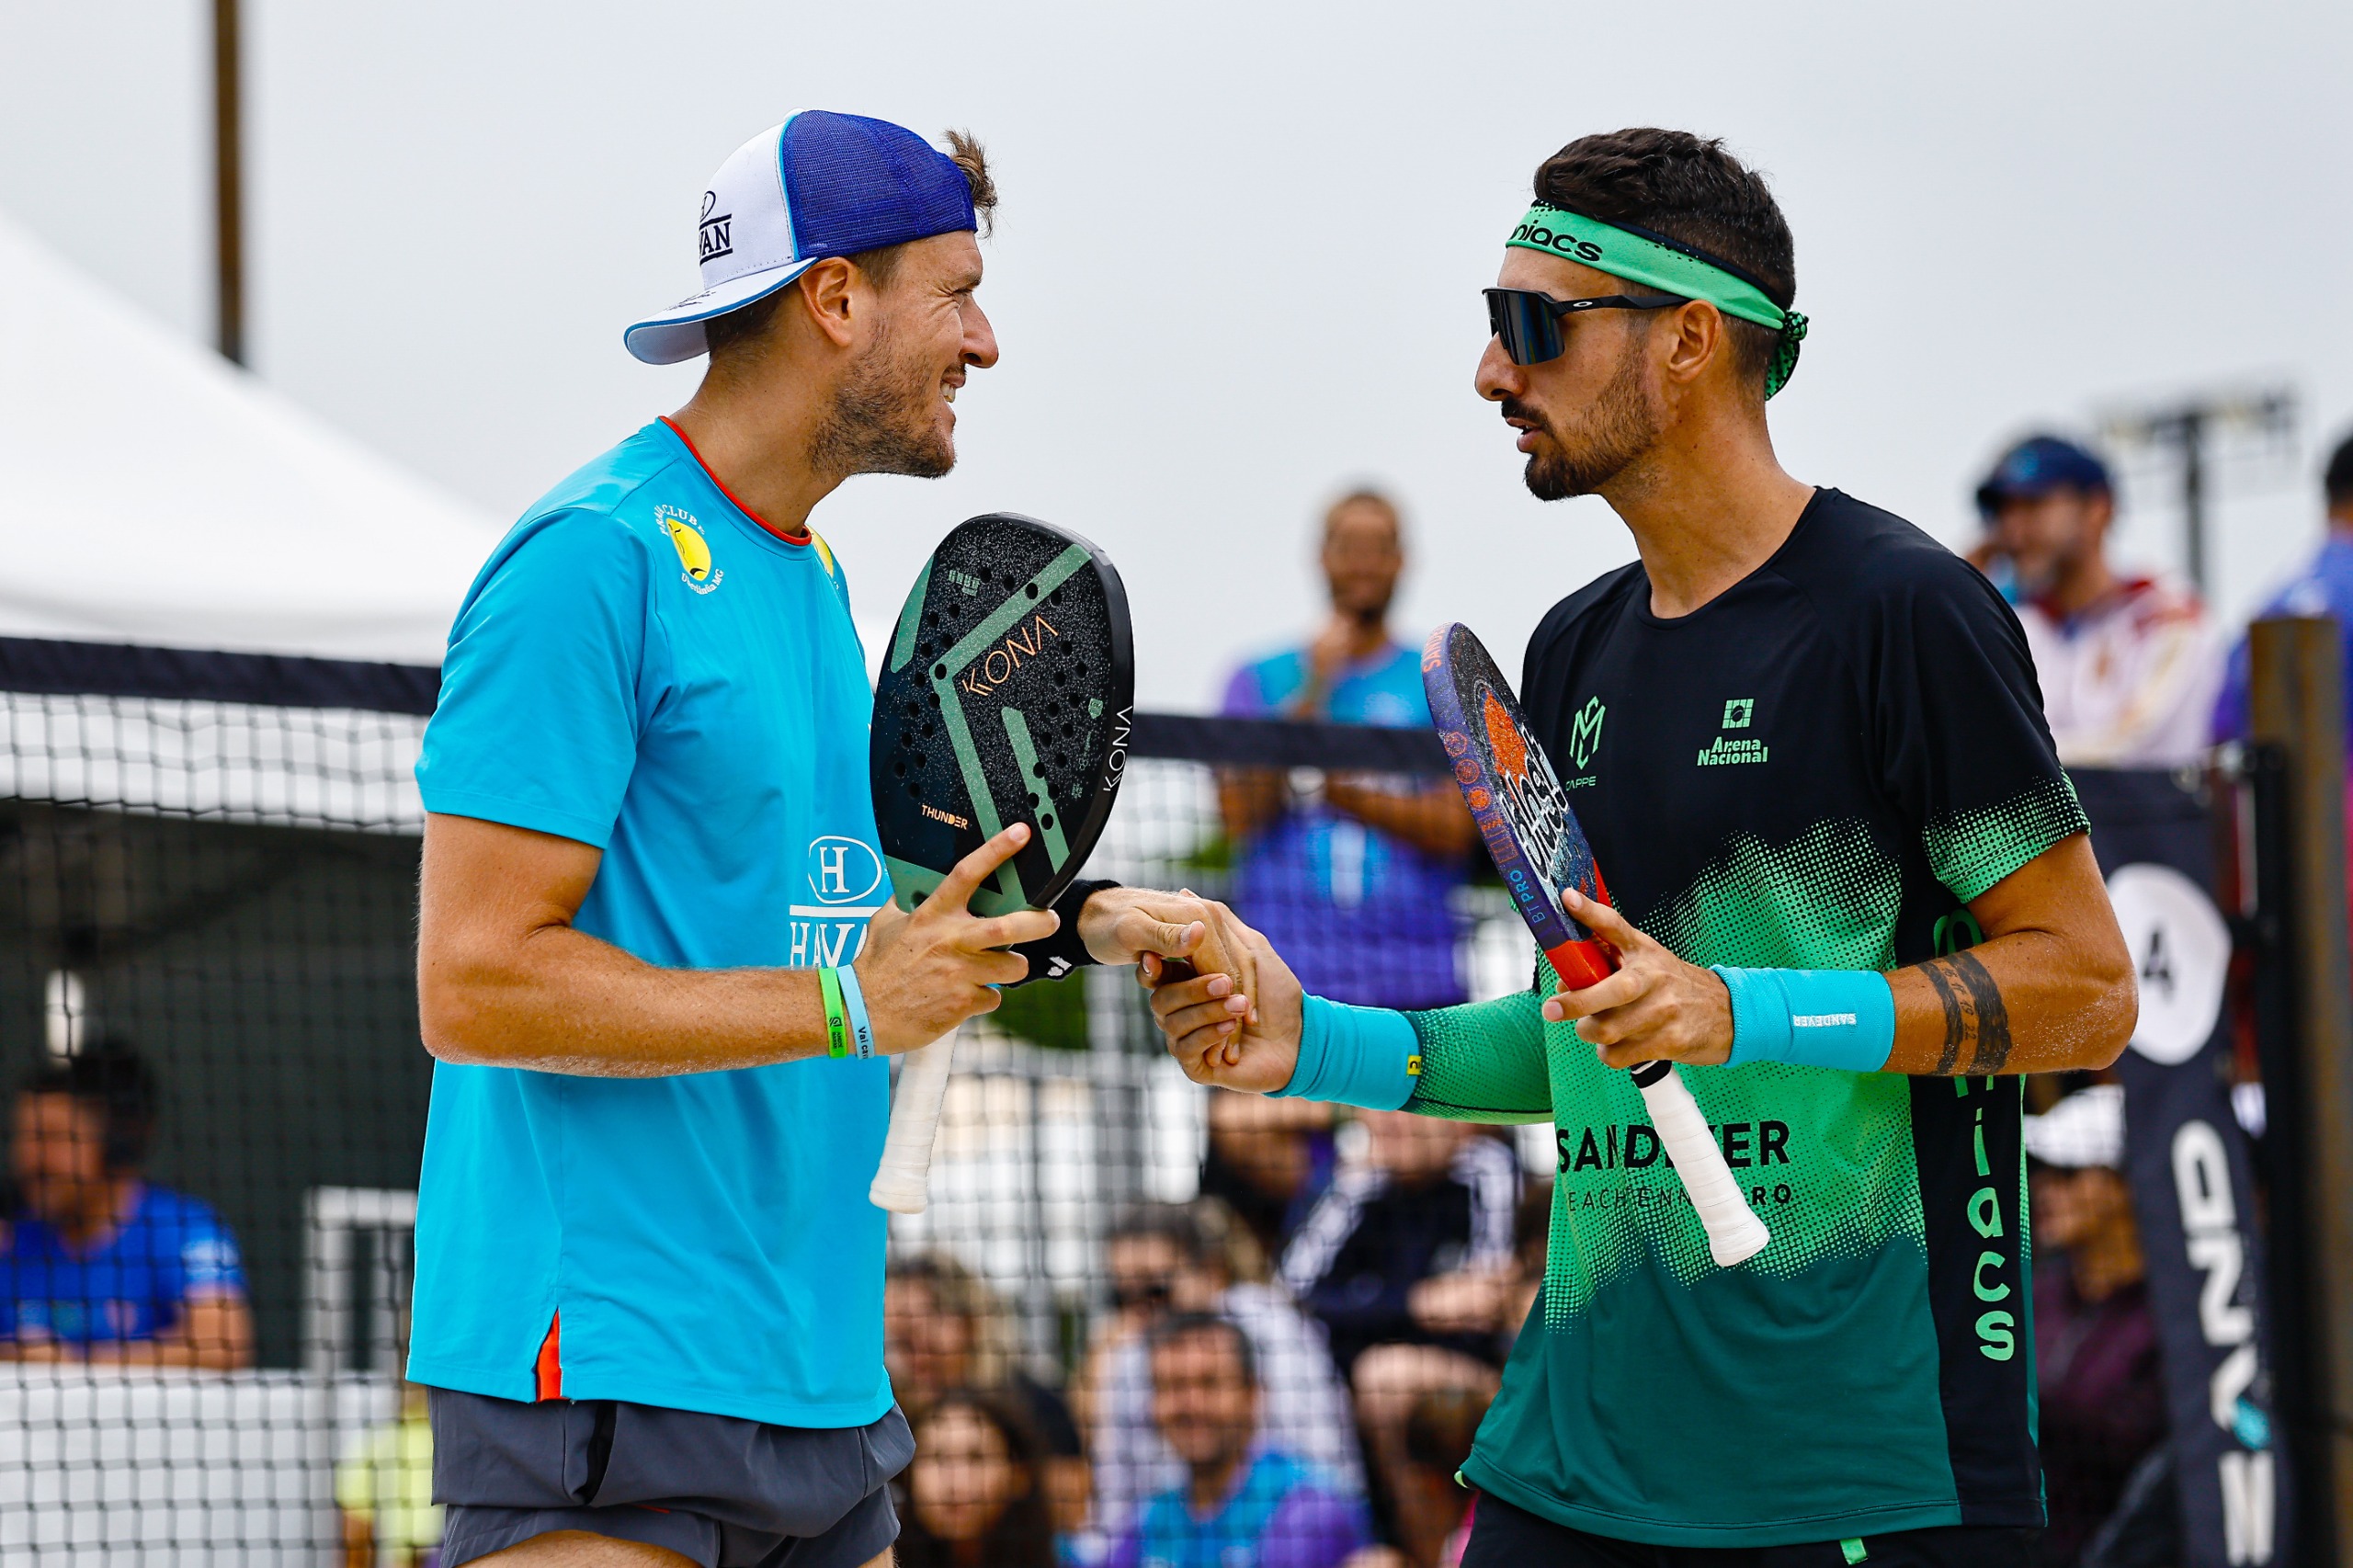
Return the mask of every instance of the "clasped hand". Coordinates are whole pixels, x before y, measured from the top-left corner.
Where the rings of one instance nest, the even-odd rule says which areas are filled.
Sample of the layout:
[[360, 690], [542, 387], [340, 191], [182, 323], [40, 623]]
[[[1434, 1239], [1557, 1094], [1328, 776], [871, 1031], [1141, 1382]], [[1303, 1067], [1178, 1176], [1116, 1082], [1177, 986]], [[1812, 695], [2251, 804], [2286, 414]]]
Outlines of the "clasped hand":
[[[1002, 1003], [999, 988], [1028, 977], [1028, 960], [1006, 949], [1043, 939], [1060, 927], [1052, 911], [1025, 910], [995, 916], [976, 916], [967, 907], [975, 892], [1029, 840], [1029, 826], [1017, 822], [960, 861], [934, 892], [911, 913], [888, 903], [872, 916], [855, 968], [881, 1054], [894, 1054], [924, 1046], [974, 1016], [993, 1011]], [[1089, 898], [1079, 915], [1079, 937], [1093, 958], [1106, 964], [1133, 963], [1142, 955], [1199, 958], [1222, 969], [1233, 967], [1211, 937], [1211, 921], [1222, 907], [1189, 894], [1125, 888], [1106, 890]]]

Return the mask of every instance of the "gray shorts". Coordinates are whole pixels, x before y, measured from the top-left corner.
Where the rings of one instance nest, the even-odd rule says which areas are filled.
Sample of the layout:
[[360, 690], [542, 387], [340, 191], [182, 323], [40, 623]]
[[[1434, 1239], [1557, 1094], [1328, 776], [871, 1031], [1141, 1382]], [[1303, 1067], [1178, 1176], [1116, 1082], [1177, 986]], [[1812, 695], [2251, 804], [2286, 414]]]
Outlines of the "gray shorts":
[[666, 1548], [709, 1568], [856, 1568], [885, 1551], [900, 1529], [887, 1484], [913, 1458], [913, 1435], [897, 1407], [864, 1428], [800, 1428], [615, 1401], [518, 1402], [434, 1388], [430, 1392], [435, 1501], [447, 1506], [440, 1564], [452, 1568], [550, 1531], [582, 1531]]

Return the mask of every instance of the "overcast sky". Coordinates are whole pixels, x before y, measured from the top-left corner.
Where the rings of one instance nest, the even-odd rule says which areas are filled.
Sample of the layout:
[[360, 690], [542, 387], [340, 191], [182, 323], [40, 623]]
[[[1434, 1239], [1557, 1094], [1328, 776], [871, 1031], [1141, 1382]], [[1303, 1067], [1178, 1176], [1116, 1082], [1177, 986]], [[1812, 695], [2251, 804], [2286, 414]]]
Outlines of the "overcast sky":
[[[1814, 321], [1800, 373], [1771, 411], [1791, 472], [1897, 510], [1951, 542], [1974, 530], [1966, 493], [2006, 437], [2214, 385], [2291, 383], [2307, 413], [2293, 462], [2236, 474], [2218, 513], [2219, 602], [2238, 614], [2315, 538], [2318, 456], [2353, 420], [2351, 7], [2339, 4], [1680, 5], [1661, 9], [1458, 4], [847, 5], [413, 0], [393, 7], [247, 0], [254, 365], [287, 394], [506, 520], [570, 469], [690, 392], [696, 367], [647, 369], [623, 354], [620, 327], [694, 288], [693, 217], [706, 175], [744, 138], [804, 106], [972, 130], [987, 142], [1005, 198], [983, 292], [1005, 357], [959, 398], [961, 468], [944, 482], [854, 481], [813, 518], [847, 560], [870, 639], [887, 625], [922, 554], [954, 520], [989, 508], [1022, 509], [1091, 535], [1121, 563], [1138, 615], [1139, 696], [1152, 707], [1202, 707], [1232, 659], [1305, 631], [1319, 608], [1306, 540], [1322, 502], [1359, 480], [1392, 487], [1407, 506], [1415, 555], [1399, 628], [1467, 619], [1510, 665], [1542, 609], [1632, 551], [1600, 502], [1540, 506], [1524, 493], [1506, 429], [1469, 388], [1484, 332], [1480, 297], [1540, 158], [1579, 133], [1647, 122], [1718, 134], [1768, 174], [1798, 236], [1799, 304]], [[209, 7], [202, 0], [14, 0], [0, 10], [0, 207], [178, 330], [210, 334]], [[2165, 470], [2131, 472], [2124, 552], [2161, 563], [2180, 555]]]

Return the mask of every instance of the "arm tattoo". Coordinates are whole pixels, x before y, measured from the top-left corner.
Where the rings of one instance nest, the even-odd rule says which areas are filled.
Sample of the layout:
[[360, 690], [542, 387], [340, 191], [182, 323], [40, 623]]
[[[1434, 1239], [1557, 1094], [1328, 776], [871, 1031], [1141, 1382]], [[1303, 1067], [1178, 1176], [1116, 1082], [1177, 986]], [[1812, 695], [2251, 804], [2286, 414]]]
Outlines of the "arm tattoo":
[[[2006, 1005], [1991, 974], [1972, 954], [1963, 951], [1928, 961], [1920, 966], [1942, 1003], [1946, 1026], [1945, 1039], [1933, 1072], [1938, 1074], [1990, 1075], [2001, 1072], [2014, 1047]], [[1958, 1065], [1962, 1046], [1972, 1047], [1967, 1067]]]
[[1938, 1075], [1949, 1075], [1953, 1072], [1961, 1047], [1968, 1032], [1968, 1024], [1960, 996], [1945, 971], [1944, 960], [1924, 962], [1922, 971], [1940, 999], [1945, 1019], [1945, 1036], [1933, 1072]]

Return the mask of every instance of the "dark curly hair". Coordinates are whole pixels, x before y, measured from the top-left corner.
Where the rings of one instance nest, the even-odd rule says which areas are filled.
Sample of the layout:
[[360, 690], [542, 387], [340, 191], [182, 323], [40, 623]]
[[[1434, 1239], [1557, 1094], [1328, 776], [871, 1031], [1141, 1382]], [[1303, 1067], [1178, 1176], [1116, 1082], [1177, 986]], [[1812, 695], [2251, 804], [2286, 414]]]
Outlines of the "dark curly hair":
[[[1785, 311], [1794, 302], [1796, 284], [1793, 240], [1787, 222], [1761, 175], [1739, 162], [1720, 140], [1660, 128], [1631, 128], [1578, 138], [1544, 160], [1534, 174], [1534, 195], [1541, 201], [1602, 221], [1651, 231], [1730, 265]], [[1762, 391], [1779, 342], [1775, 331], [1729, 317], [1730, 341], [1742, 372]]]
[[[980, 1540], [976, 1561], [992, 1568], [1056, 1568], [1054, 1532], [1045, 1491], [1046, 1446], [1025, 1414], [1005, 1397], [992, 1391], [953, 1390], [934, 1402], [918, 1422], [917, 1461], [921, 1463], [921, 1429], [932, 1426], [948, 1412], [962, 1409], [998, 1431], [1012, 1463], [1026, 1478], [1026, 1487], [1007, 1504]], [[955, 1545], [926, 1529], [912, 1500], [912, 1467], [900, 1477], [898, 1504], [902, 1528], [895, 1548], [898, 1568], [958, 1568]]]
[[118, 1037], [108, 1037], [64, 1059], [45, 1059], [22, 1079], [19, 1093], [26, 1096], [64, 1095], [85, 1105], [99, 1119], [104, 1130], [104, 1156], [109, 1171], [132, 1171], [143, 1164], [157, 1118], [159, 1096], [153, 1076], [131, 1043]]

